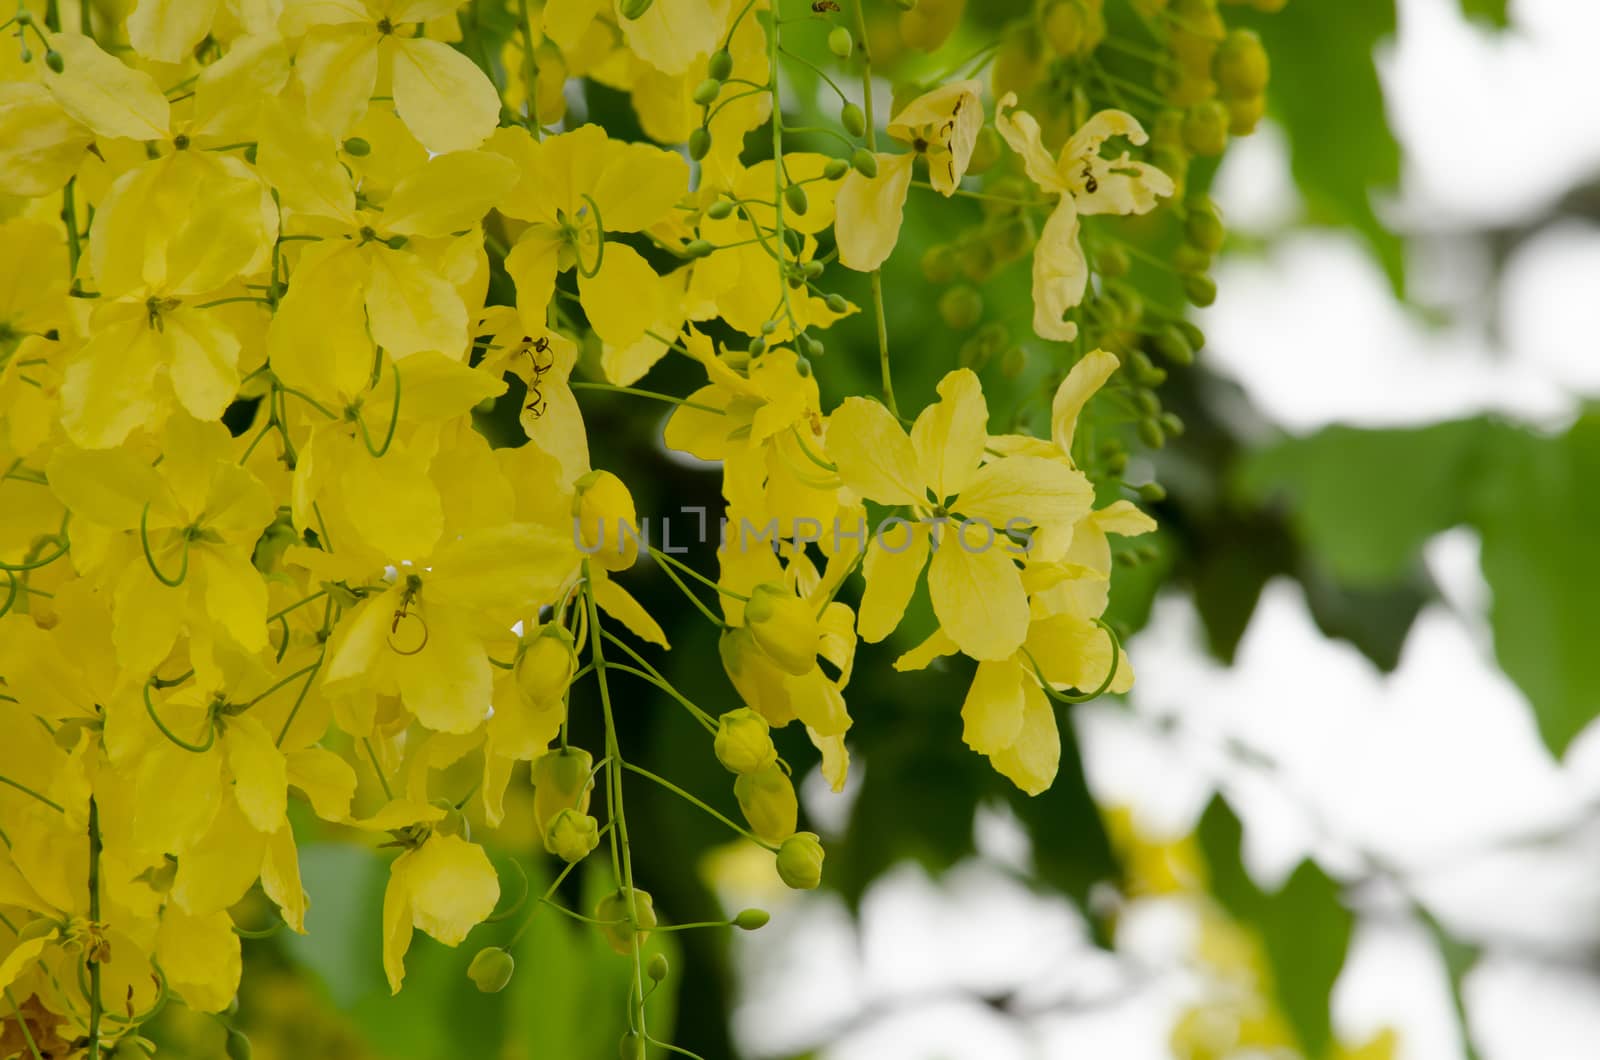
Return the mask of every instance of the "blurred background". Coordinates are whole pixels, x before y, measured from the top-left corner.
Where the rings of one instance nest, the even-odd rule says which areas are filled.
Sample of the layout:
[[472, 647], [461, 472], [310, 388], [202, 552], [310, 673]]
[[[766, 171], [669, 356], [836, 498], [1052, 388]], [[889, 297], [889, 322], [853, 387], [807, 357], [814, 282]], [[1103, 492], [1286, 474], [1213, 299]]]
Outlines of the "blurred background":
[[[1560, 1060], [1593, 1057], [1600, 1034], [1600, 737], [1600, 658], [1592, 609], [1600, 598], [1600, 420], [1586, 417], [1586, 397], [1600, 386], [1600, 127], [1593, 122], [1600, 4], [1576, 0], [1293, 0], [1277, 15], [1225, 6], [1229, 22], [1259, 28], [1274, 64], [1268, 120], [1205, 179], [1229, 228], [1213, 305], [1192, 315], [1209, 340], [1192, 368], [1174, 368], [1161, 398], [1188, 426], [1162, 450], [1136, 455], [1127, 478], [1162, 482], [1157, 543], [1117, 567], [1112, 611], [1139, 677], [1130, 696], [1076, 707], [1056, 787], [1030, 800], [960, 744], [961, 667], [895, 675], [888, 663], [926, 632], [926, 614], [860, 657], [850, 689], [852, 783], [838, 796], [813, 772], [802, 787], [803, 811], [830, 851], [822, 892], [785, 892], [758, 851], [725, 845], [718, 826], [679, 804], [639, 797], [641, 878], [669, 920], [714, 920], [753, 904], [775, 914], [760, 933], [684, 932], [663, 943], [675, 970], [654, 1002], [682, 1045], [704, 1056], [833, 1060], [1198, 1060], [1300, 1056], [1316, 1060]], [[578, 924], [535, 916], [504, 995], [476, 994], [462, 969], [502, 924], [452, 952], [419, 937], [403, 997], [388, 999], [377, 962], [383, 861], [358, 849], [306, 842], [301, 862], [313, 904], [308, 935], [249, 941], [240, 1019], [262, 1057], [589, 1057], [614, 1056], [628, 969]], [[964, 352], [935, 316], [918, 260], [948, 222], [914, 195], [887, 289], [928, 293], [889, 304], [901, 403], [919, 407]], [[638, 496], [641, 514], [716, 502], [716, 476], [661, 453], [656, 412], [610, 395], [584, 398], [600, 466], [651, 464], [655, 496]], [[986, 318], [1014, 322], [1015, 345], [982, 370], [992, 406], [1038, 420], [1025, 401], [1060, 367], [1026, 337], [1027, 261], [985, 277]], [[697, 733], [639, 689], [620, 709], [635, 754], [732, 811], [726, 780]], [[668, 676], [714, 712], [732, 706], [711, 639], [656, 570], [638, 569], [629, 582], [675, 635]], [[873, 338], [859, 318], [835, 329], [821, 377], [826, 403], [876, 388]], [[973, 2], [945, 59], [969, 52], [1030, 5]], [[594, 85], [573, 90], [572, 113], [628, 130], [627, 98]], [[549, 866], [512, 827], [497, 843], [542, 888]], [[697, 383], [689, 366], [663, 361], [648, 385], [679, 394]], [[166, 1028], [205, 1056], [214, 1024]], [[816, 81], [787, 68], [801, 97]]]

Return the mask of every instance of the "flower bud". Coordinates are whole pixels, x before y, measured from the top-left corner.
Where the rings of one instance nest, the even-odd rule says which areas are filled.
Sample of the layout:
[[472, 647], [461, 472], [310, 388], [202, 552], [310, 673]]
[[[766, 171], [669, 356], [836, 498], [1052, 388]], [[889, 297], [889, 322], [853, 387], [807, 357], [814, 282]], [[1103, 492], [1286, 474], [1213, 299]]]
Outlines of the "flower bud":
[[804, 377], [808, 377], [810, 373], [808, 358], [820, 357], [825, 353], [825, 348], [820, 340], [808, 334], [802, 334], [797, 343], [804, 353], [800, 360], [805, 364], [805, 368], [799, 372]]
[[544, 834], [545, 849], [570, 864], [582, 860], [599, 845], [599, 825], [594, 817], [566, 807], [555, 814]]
[[1193, 364], [1194, 352], [1182, 330], [1176, 326], [1169, 324], [1154, 336], [1152, 344], [1155, 351], [1172, 363], [1182, 365]]
[[236, 1028], [228, 1028], [225, 1046], [225, 1054], [228, 1060], [252, 1060], [253, 1050], [250, 1041], [247, 1036]]
[[774, 583], [763, 583], [755, 587], [745, 607], [745, 623], [760, 648], [784, 670], [797, 676], [806, 674], [817, 665], [815, 660], [820, 648], [820, 630], [812, 605], [796, 596], [785, 587]]
[[714, 220], [722, 220], [731, 216], [734, 208], [732, 202], [726, 199], [718, 199], [709, 206], [705, 212], [706, 216]]
[[760, 770], [740, 775], [735, 781], [734, 790], [742, 811], [752, 830], [759, 838], [772, 842], [780, 842], [795, 832], [798, 812], [798, 804], [792, 783], [779, 766], [772, 764]]
[[814, 889], [820, 884], [825, 853], [818, 836], [810, 832], [797, 832], [784, 840], [776, 856], [777, 869], [780, 877], [787, 886], [799, 890]]
[[692, 94], [693, 103], [702, 106], [708, 106], [715, 102], [722, 89], [722, 81], [709, 77], [699, 82]]
[[711, 145], [711, 136], [708, 128], [702, 126], [692, 131], [688, 140], [688, 152], [692, 160], [699, 161], [704, 159], [709, 152]]
[[1266, 89], [1270, 76], [1270, 68], [1268, 56], [1257, 34], [1249, 29], [1238, 28], [1231, 31], [1218, 49], [1213, 61], [1214, 76], [1222, 96], [1232, 98], [1245, 98], [1261, 95]]
[[546, 834], [556, 815], [569, 808], [581, 813], [587, 813], [591, 791], [590, 776], [593, 767], [592, 756], [582, 748], [568, 747], [552, 749], [534, 761], [531, 771], [531, 778], [534, 785], [534, 815], [541, 834]]
[[642, 17], [653, 5], [654, 0], [621, 0], [619, 11], [623, 18], [631, 21]]
[[64, 71], [64, 59], [62, 55], [53, 48], [48, 48], [45, 54], [45, 62], [47, 67], [53, 72], [59, 74]]
[[1203, 156], [1218, 156], [1226, 149], [1230, 116], [1227, 108], [1218, 100], [1207, 100], [1190, 106], [1185, 115], [1182, 132], [1184, 144], [1192, 154]]
[[878, 165], [876, 157], [869, 151], [864, 148], [858, 148], [852, 154], [851, 163], [852, 167], [863, 176], [869, 179], [876, 178], [878, 171]]
[[788, 209], [797, 215], [804, 215], [808, 209], [808, 199], [803, 186], [799, 184], [788, 184], [784, 190], [784, 199]]
[[622, 1035], [619, 1041], [618, 1053], [620, 1060], [646, 1060], [646, 1040], [638, 1031], [630, 1030]]
[[1063, 56], [1076, 56], [1088, 40], [1088, 12], [1081, 0], [1056, 0], [1046, 7], [1042, 14], [1042, 26], [1045, 37], [1056, 52]]
[[702, 239], [695, 239], [686, 244], [684, 248], [684, 254], [691, 258], [702, 258], [711, 254], [715, 248], [709, 241]]
[[1215, 254], [1220, 250], [1226, 235], [1226, 230], [1213, 204], [1208, 198], [1200, 197], [1198, 201], [1190, 203], [1185, 221], [1185, 238], [1191, 244], [1209, 254]]
[[1215, 281], [1209, 276], [1202, 274], [1191, 274], [1183, 278], [1183, 284], [1184, 294], [1187, 300], [1197, 307], [1207, 307], [1214, 303], [1217, 292]]
[[389, 249], [396, 250], [404, 249], [408, 242], [408, 237], [402, 234], [389, 237], [383, 241]]
[[551, 623], [541, 627], [525, 645], [514, 665], [515, 680], [525, 702], [536, 709], [545, 709], [559, 702], [566, 690], [577, 667], [576, 651], [571, 634], [559, 624]]
[[834, 158], [829, 160], [825, 165], [823, 171], [823, 178], [832, 182], [842, 179], [850, 170], [849, 164], [846, 160]]
[[966, 330], [977, 324], [983, 314], [983, 299], [975, 288], [964, 284], [948, 288], [939, 299], [938, 308], [941, 318], [948, 328], [959, 331]]
[[849, 302], [841, 295], [837, 293], [830, 293], [826, 300], [826, 304], [829, 311], [838, 314], [844, 314], [849, 308]]
[[497, 947], [485, 947], [478, 952], [470, 963], [467, 974], [480, 992], [492, 994], [503, 990], [510, 981], [514, 972], [515, 964], [514, 958], [504, 949]]
[[1179, 319], [1174, 323], [1183, 333], [1187, 342], [1192, 350], [1198, 351], [1204, 348], [1206, 340], [1203, 330], [1192, 322], [1185, 319]]
[[724, 48], [713, 53], [708, 60], [708, 76], [719, 81], [725, 81], [732, 75], [734, 63], [730, 52]]
[[959, 262], [955, 248], [949, 244], [932, 244], [922, 255], [919, 263], [927, 282], [935, 284], [946, 284], [952, 282], [958, 274]]
[[637, 518], [633, 500], [626, 486], [612, 472], [594, 470], [575, 481], [575, 494], [572, 511], [583, 552], [605, 569], [613, 571], [628, 569], [636, 561], [639, 545]]
[[837, 57], [841, 59], [849, 58], [853, 49], [853, 39], [849, 30], [843, 26], [836, 26], [830, 32], [827, 39], [829, 50]]
[[732, 922], [735, 927], [745, 931], [753, 931], [764, 927], [770, 920], [770, 914], [765, 910], [754, 908], [747, 908], [736, 915]]
[[852, 102], [846, 102], [841, 111], [841, 123], [847, 133], [853, 137], [862, 136], [865, 132], [866, 126], [864, 113], [858, 105]]
[[371, 151], [370, 143], [366, 139], [359, 137], [350, 137], [343, 142], [343, 150], [353, 157], [366, 157]]
[[1229, 112], [1229, 133], [1235, 136], [1245, 136], [1253, 132], [1265, 113], [1266, 99], [1264, 94], [1253, 96], [1229, 99], [1226, 104]]
[[1103, 276], [1115, 278], [1125, 276], [1131, 268], [1131, 259], [1126, 249], [1119, 244], [1105, 243], [1095, 248], [1094, 261], [1096, 268]]
[[[594, 918], [603, 922], [602, 933], [613, 950], [622, 955], [630, 954], [635, 944], [643, 947], [650, 931], [658, 924], [651, 896], [641, 889], [635, 888], [631, 892], [626, 888], [622, 888], [602, 898], [595, 909]], [[636, 912], [636, 929], [632, 917]]]
[[669, 963], [663, 954], [658, 953], [653, 955], [646, 968], [646, 975], [654, 982], [659, 982], [665, 979], [669, 972]]
[[730, 771], [736, 774], [746, 774], [767, 768], [776, 762], [777, 754], [771, 736], [768, 722], [747, 706], [723, 713], [718, 720], [718, 729], [714, 739], [714, 751], [718, 760]]

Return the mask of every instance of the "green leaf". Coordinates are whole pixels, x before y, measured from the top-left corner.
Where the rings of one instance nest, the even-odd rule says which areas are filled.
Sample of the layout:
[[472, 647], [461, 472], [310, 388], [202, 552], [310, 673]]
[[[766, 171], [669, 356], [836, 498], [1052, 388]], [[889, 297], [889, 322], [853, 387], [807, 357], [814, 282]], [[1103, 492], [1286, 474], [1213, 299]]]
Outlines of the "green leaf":
[[1529, 698], [1545, 743], [1559, 755], [1600, 711], [1600, 655], [1594, 640], [1595, 606], [1600, 597], [1600, 563], [1596, 562], [1594, 537], [1600, 518], [1600, 414], [1590, 414], [1576, 423], [1566, 435], [1552, 439], [1526, 434], [1512, 435], [1500, 449], [1496, 473], [1484, 483], [1479, 515], [1483, 571], [1494, 594], [1490, 616], [1499, 663]]
[[1249, 458], [1243, 474], [1244, 489], [1258, 498], [1281, 497], [1288, 502], [1290, 522], [1308, 547], [1340, 583], [1357, 587], [1387, 586], [1406, 576], [1419, 558], [1422, 545], [1434, 534], [1466, 521], [1472, 516], [1472, 497], [1494, 443], [1506, 430], [1489, 420], [1473, 419], [1414, 429], [1364, 430], [1335, 426], [1304, 438], [1288, 439]]
[[1224, 800], [1217, 796], [1205, 812], [1198, 827], [1198, 836], [1209, 866], [1213, 894], [1232, 917], [1255, 929], [1264, 947], [1280, 1005], [1307, 1055], [1324, 1056], [1333, 1041], [1329, 1001], [1348, 952], [1354, 918], [1341, 902], [1339, 886], [1309, 860], [1302, 863], [1277, 892], [1262, 891], [1247, 873], [1241, 859], [1242, 826]]
[[1400, 150], [1387, 121], [1382, 90], [1374, 63], [1374, 48], [1396, 31], [1394, 0], [1342, 0], [1336, 3], [1311, 1], [1290, 3], [1279, 13], [1254, 16], [1234, 8], [1228, 18], [1257, 28], [1272, 60], [1268, 98], [1271, 112], [1283, 125], [1290, 143], [1292, 170], [1313, 222], [1348, 227], [1360, 233], [1371, 247], [1398, 295], [1404, 292], [1403, 242], [1378, 219], [1372, 204], [1372, 192], [1394, 189], [1400, 174]]
[[1490, 25], [1498, 29], [1504, 29], [1510, 27], [1509, 0], [1461, 0], [1461, 8], [1464, 15], [1472, 20]]

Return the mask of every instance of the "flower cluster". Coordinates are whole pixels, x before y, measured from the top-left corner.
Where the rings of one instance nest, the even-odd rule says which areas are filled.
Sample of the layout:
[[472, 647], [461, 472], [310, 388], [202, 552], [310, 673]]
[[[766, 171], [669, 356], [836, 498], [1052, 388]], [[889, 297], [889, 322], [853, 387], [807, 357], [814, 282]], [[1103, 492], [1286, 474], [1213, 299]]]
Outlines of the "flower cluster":
[[[528, 762], [537, 835], [569, 868], [605, 846], [615, 889], [590, 918], [637, 968], [625, 1048], [644, 1049], [642, 944], [658, 914], [632, 869], [625, 786], [685, 797], [771, 852], [784, 883], [817, 887], [824, 850], [799, 824], [794, 784], [771, 731], [799, 722], [836, 790], [847, 773], [848, 687], [857, 644], [894, 633], [924, 575], [939, 628], [895, 664], [909, 670], [959, 652], [977, 663], [962, 709], [966, 742], [1030, 794], [1051, 784], [1061, 751], [1054, 704], [1128, 689], [1133, 674], [1106, 622], [1113, 535], [1146, 534], [1155, 523], [1126, 498], [1096, 505], [1097, 450], [1075, 428], [1088, 401], [1119, 374], [1119, 357], [1084, 340], [1135, 332], [1096, 324], [1118, 304], [1106, 251], [1085, 252], [1085, 218], [1151, 213], [1178, 190], [1132, 112], [1103, 109], [1064, 136], [1019, 107], [1016, 92], [952, 76], [875, 115], [867, 15], [815, 4], [833, 52], [861, 76], [860, 102], [841, 96], [842, 157], [790, 148], [779, 75], [785, 25], [763, 0], [508, 3], [498, 37], [453, 0], [137, 1], [122, 20], [55, 1], [20, 5], [0, 60], [0, 981], [0, 1054], [105, 1056], [169, 999], [208, 1013], [230, 1008], [242, 967], [233, 907], [257, 889], [295, 932], [306, 922], [291, 800], [345, 838], [395, 849], [383, 909], [382, 963], [396, 991], [415, 929], [455, 946], [487, 918], [511, 915], [496, 869], [466, 822], [500, 825], [514, 774]], [[896, 405], [880, 275], [912, 188], [965, 196], [977, 165], [1008, 166], [1033, 188], [1026, 200], [999, 194], [1012, 219], [1046, 216], [1033, 250], [1034, 328], [1062, 360], [1047, 437], [995, 432], [977, 373], [957, 367], [913, 419]], [[580, 395], [589, 388], [672, 402], [664, 444], [720, 465], [728, 518], [758, 524], [861, 522], [870, 503], [902, 517], [899, 536], [724, 543], [711, 575], [610, 528], [638, 520], [627, 483], [592, 462]], [[742, 826], [620, 754], [611, 688], [638, 681], [689, 712], [728, 771]], [[653, 560], [718, 629], [730, 708], [711, 714], [679, 693], [646, 656], [669, 637], [627, 588], [631, 570]], [[824, 407], [817, 381], [827, 328], [863, 308], [877, 315], [883, 394]], [[623, 141], [569, 113], [569, 83], [582, 77], [628, 94], [648, 142]], [[585, 750], [567, 739], [569, 689], [584, 679], [597, 684], [605, 744]], [[695, 361], [707, 383], [684, 397], [634, 386], [667, 356]], [[1215, 59], [1228, 99], [1252, 99], [1253, 67], [1230, 36]], [[497, 447], [475, 425], [478, 411], [515, 401], [525, 439]], [[871, 276], [870, 306], [819, 285], [831, 260]], [[928, 0], [904, 29], [906, 42], [938, 45], [946, 6]], [[511, 954], [490, 947], [471, 966], [483, 990], [506, 985]]]

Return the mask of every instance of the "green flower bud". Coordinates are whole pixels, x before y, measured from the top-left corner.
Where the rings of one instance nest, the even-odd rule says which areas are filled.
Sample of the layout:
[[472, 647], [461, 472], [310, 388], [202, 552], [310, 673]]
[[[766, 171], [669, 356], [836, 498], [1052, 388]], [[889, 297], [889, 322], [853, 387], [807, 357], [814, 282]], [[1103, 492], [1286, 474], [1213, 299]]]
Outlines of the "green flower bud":
[[820, 340], [808, 334], [802, 334], [798, 344], [804, 352], [802, 359], [820, 357], [824, 355], [825, 348]]
[[1139, 497], [1147, 503], [1158, 503], [1165, 500], [1167, 496], [1167, 490], [1158, 482], [1152, 481], [1139, 486], [1137, 490]]
[[699, 161], [704, 159], [709, 152], [711, 145], [711, 134], [706, 127], [702, 126], [692, 131], [688, 141], [688, 151], [692, 160]]
[[748, 908], [739, 912], [733, 920], [733, 925], [741, 930], [748, 931], [758, 930], [770, 922], [770, 914], [765, 910], [754, 908]]
[[371, 151], [370, 143], [362, 137], [350, 137], [343, 142], [343, 150], [353, 157], [367, 157]]
[[784, 840], [776, 856], [777, 869], [780, 877], [787, 886], [799, 890], [814, 889], [820, 884], [825, 853], [818, 836], [810, 832], [798, 832]]
[[659, 982], [665, 979], [669, 972], [669, 963], [663, 954], [658, 953], [653, 955], [646, 967], [646, 975], [654, 982]]
[[715, 248], [708, 240], [696, 238], [684, 246], [684, 254], [691, 258], [702, 258], [711, 254]]
[[815, 660], [820, 648], [820, 632], [813, 606], [780, 584], [763, 582], [752, 590], [750, 599], [745, 606], [744, 620], [759, 647], [785, 671], [797, 676], [804, 675], [816, 666]]
[[526, 643], [514, 665], [514, 675], [525, 703], [537, 709], [544, 709], [558, 704], [570, 683], [577, 666], [577, 657], [572, 635], [558, 623], [548, 623], [539, 628]]
[[646, 1060], [646, 1039], [637, 1031], [629, 1030], [623, 1034], [619, 1042], [618, 1054], [621, 1060]]
[[783, 241], [791, 256], [798, 257], [804, 249], [804, 238], [800, 232], [791, 227], [784, 230]]
[[1076, 56], [1088, 41], [1089, 17], [1087, 7], [1079, 0], [1055, 0], [1043, 10], [1041, 19], [1044, 36], [1054, 50], [1062, 56]]
[[253, 1050], [249, 1038], [243, 1033], [235, 1028], [228, 1028], [225, 1047], [225, 1054], [228, 1060], [252, 1060]]
[[788, 184], [784, 190], [784, 200], [789, 210], [798, 215], [804, 215], [808, 208], [808, 199], [803, 186], [799, 184]]
[[825, 267], [822, 261], [812, 260], [805, 263], [801, 266], [801, 273], [808, 280], [813, 280], [821, 276]]
[[701, 106], [708, 106], [715, 102], [722, 89], [722, 84], [720, 80], [708, 77], [700, 82], [693, 91], [692, 96], [693, 102]]
[[1181, 319], [1174, 323], [1183, 333], [1192, 351], [1198, 351], [1204, 348], [1206, 340], [1203, 330], [1189, 320]]
[[45, 54], [45, 62], [48, 68], [55, 73], [59, 74], [64, 71], [64, 58], [59, 52], [52, 48], [48, 48]]
[[1097, 269], [1103, 276], [1115, 278], [1127, 275], [1131, 268], [1131, 259], [1127, 250], [1119, 244], [1106, 243], [1096, 249], [1094, 261]]
[[609, 471], [593, 470], [574, 481], [575, 493], [571, 511], [584, 552], [597, 564], [610, 571], [627, 569], [636, 562], [639, 546], [637, 514], [631, 494], [619, 478]]
[[853, 39], [849, 30], [843, 26], [836, 26], [830, 32], [828, 38], [828, 47], [835, 56], [841, 59], [849, 59], [853, 49]]
[[1209, 198], [1203, 197], [1190, 203], [1185, 221], [1185, 238], [1192, 245], [1209, 254], [1215, 254], [1220, 250], [1225, 239], [1226, 231], [1214, 205]]
[[842, 179], [850, 170], [850, 165], [846, 160], [835, 158], [830, 160], [824, 165], [823, 176], [826, 180], [835, 181]]
[[1269, 56], [1254, 30], [1238, 28], [1231, 31], [1218, 49], [1213, 61], [1213, 74], [1223, 97], [1243, 98], [1261, 95], [1266, 89], [1270, 76]]
[[1001, 371], [1003, 376], [1008, 379], [1018, 379], [1026, 369], [1028, 356], [1026, 349], [1020, 346], [1012, 346], [1005, 351], [1001, 361]]
[[654, 0], [621, 0], [619, 11], [623, 18], [629, 20], [636, 20], [646, 13], [653, 5]]
[[928, 282], [941, 285], [952, 282], [959, 273], [959, 261], [956, 250], [951, 244], [935, 244], [924, 250], [919, 263], [923, 273]]
[[764, 340], [758, 336], [752, 339], [746, 348], [751, 357], [757, 357], [765, 352], [766, 344]]
[[1230, 99], [1226, 102], [1229, 115], [1229, 133], [1235, 136], [1246, 136], [1254, 131], [1266, 111], [1266, 98], [1264, 94]]
[[503, 990], [513, 976], [515, 965], [514, 958], [504, 949], [497, 947], [486, 947], [478, 951], [470, 963], [467, 974], [480, 992], [491, 994]]
[[570, 864], [581, 860], [594, 850], [599, 842], [599, 824], [593, 816], [568, 808], [556, 813], [544, 835], [545, 849]]
[[979, 292], [973, 287], [964, 284], [951, 287], [944, 292], [938, 303], [938, 311], [946, 326], [953, 330], [965, 330], [974, 326], [981, 319], [983, 311], [983, 301]]
[[1138, 434], [1140, 439], [1148, 448], [1159, 449], [1165, 445], [1165, 435], [1159, 423], [1155, 420], [1147, 419], [1139, 421]]
[[878, 171], [878, 164], [875, 155], [864, 148], [858, 148], [852, 153], [851, 165], [857, 172], [869, 179], [876, 178]]
[[847, 312], [849, 308], [849, 302], [841, 295], [837, 293], [832, 293], [827, 296], [826, 304], [829, 311], [838, 314], [843, 314]]
[[732, 75], [734, 63], [730, 52], [726, 49], [720, 49], [711, 55], [708, 61], [708, 76], [719, 81], [725, 81]]
[[736, 798], [746, 819], [757, 836], [770, 842], [780, 842], [795, 832], [798, 812], [798, 802], [792, 783], [780, 767], [774, 763], [754, 772], [741, 774], [735, 781], [734, 790]]
[[1140, 385], [1150, 387], [1158, 386], [1167, 379], [1167, 374], [1165, 370], [1155, 365], [1148, 355], [1141, 350], [1134, 350], [1129, 358], [1129, 364], [1134, 380]]
[[1181, 418], [1175, 412], [1165, 411], [1159, 418], [1159, 422], [1165, 434], [1169, 437], [1178, 437], [1182, 435], [1186, 428]]
[[1175, 247], [1172, 253], [1172, 265], [1177, 272], [1184, 275], [1197, 274], [1205, 274], [1210, 268], [1212, 255], [1192, 244], [1185, 242]]
[[866, 127], [864, 112], [858, 105], [852, 102], [846, 102], [841, 111], [841, 123], [847, 133], [854, 138], [864, 135]]
[[1183, 143], [1191, 153], [1201, 156], [1217, 156], [1222, 154], [1227, 144], [1230, 116], [1226, 107], [1218, 100], [1208, 100], [1192, 105], [1185, 114], [1183, 125]]
[[534, 817], [541, 834], [545, 834], [556, 815], [566, 808], [586, 814], [591, 793], [590, 776], [593, 766], [592, 756], [580, 747], [553, 748], [534, 761], [531, 771], [531, 778], [534, 785]]
[[408, 243], [408, 237], [404, 235], [394, 235], [383, 241], [385, 245], [392, 250], [402, 250]]
[[1184, 277], [1183, 284], [1184, 294], [1187, 300], [1197, 307], [1207, 307], [1215, 302], [1217, 291], [1216, 284], [1212, 278], [1203, 274], [1194, 274]]
[[705, 210], [706, 216], [714, 220], [722, 220], [728, 218], [733, 212], [734, 207], [731, 201], [724, 199], [718, 199]]
[[[643, 946], [651, 930], [658, 924], [651, 896], [641, 889], [633, 888], [631, 904], [628, 888], [622, 888], [603, 898], [596, 906], [594, 918], [607, 923], [602, 926], [602, 933], [613, 950], [622, 955], [630, 954], [635, 944]], [[637, 930], [630, 920], [632, 912], [637, 912]]]
[[1170, 362], [1180, 365], [1193, 364], [1194, 352], [1182, 330], [1175, 325], [1168, 324], [1153, 339], [1152, 345], [1156, 352]]
[[796, 357], [795, 366], [796, 373], [802, 378], [811, 378], [813, 370], [810, 360], [804, 356]]

